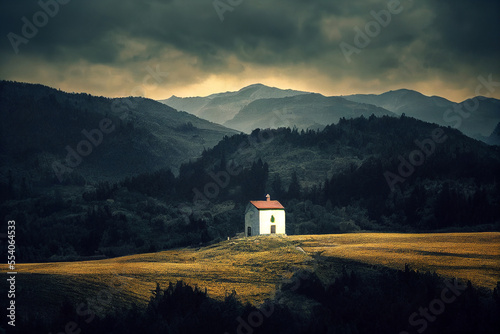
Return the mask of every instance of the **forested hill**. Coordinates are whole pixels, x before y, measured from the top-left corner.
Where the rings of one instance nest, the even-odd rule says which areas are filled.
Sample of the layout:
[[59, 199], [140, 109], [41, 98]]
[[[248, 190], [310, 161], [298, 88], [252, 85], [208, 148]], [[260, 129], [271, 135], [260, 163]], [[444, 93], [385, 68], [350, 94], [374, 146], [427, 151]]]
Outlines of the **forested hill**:
[[[408, 117], [395, 118], [386, 116], [379, 118], [373, 116], [367, 119], [363, 117], [351, 120], [342, 119], [337, 125], [332, 124], [321, 131], [300, 131], [282, 128], [277, 130], [254, 130], [250, 136], [238, 135], [224, 138], [217, 146], [205, 152], [198, 162], [181, 166], [180, 178], [185, 189], [203, 189], [203, 185], [213, 182], [222, 165], [232, 162], [250, 169], [251, 173], [240, 179], [238, 175], [231, 177], [228, 187], [222, 187], [213, 201], [235, 199], [243, 203], [247, 200], [263, 198], [266, 192], [288, 204], [286, 212], [296, 210], [298, 201], [320, 206], [310, 217], [286, 220], [299, 224], [296, 230], [289, 226], [289, 233], [321, 233], [334, 231], [333, 220], [322, 214], [333, 208], [352, 210], [352, 220], [362, 228], [385, 228], [436, 229], [454, 226], [471, 226], [498, 222], [500, 215], [500, 179], [500, 151], [498, 146], [492, 147], [470, 138], [451, 128], [443, 128]], [[189, 175], [200, 175], [203, 170], [212, 170], [212, 174], [206, 173], [204, 178], [190, 178]]]
[[286, 207], [286, 234], [311, 234], [334, 233], [363, 230], [380, 231], [498, 230], [500, 219], [500, 151], [498, 146], [490, 146], [465, 136], [455, 129], [443, 128], [408, 117], [373, 117], [342, 120], [319, 131], [298, 131], [294, 129], [254, 130], [250, 135], [242, 134], [226, 136], [213, 148], [204, 150], [199, 159], [181, 165], [177, 176], [167, 168], [126, 178], [116, 183], [101, 182], [83, 187], [59, 186], [47, 191], [37, 191], [17, 182], [1, 185], [3, 203], [0, 207], [0, 217], [23, 222], [20, 226], [19, 256], [25, 261], [67, 260], [90, 256], [114, 256], [211, 242], [224, 239], [243, 231], [245, 207], [249, 200], [264, 199], [267, 192]]
[[185, 112], [180, 112], [156, 101], [140, 97], [110, 98], [64, 92], [46, 86], [5, 81], [0, 81], [0, 180], [6, 181], [9, 169], [14, 178], [26, 178], [27, 182], [35, 183], [70, 182], [77, 183], [101, 180], [118, 180], [126, 176], [166, 167], [177, 169], [182, 162], [199, 157], [204, 147], [211, 147], [220, 141], [223, 136], [238, 133], [233, 130], [198, 118]]
[[497, 145], [492, 147], [464, 135], [455, 129], [442, 127], [407, 117], [376, 117], [372, 116], [368, 118], [341, 119], [338, 124], [331, 124], [322, 131], [299, 131], [295, 129], [283, 128], [275, 130], [254, 130], [250, 136], [242, 134], [224, 138], [220, 143], [202, 154], [207, 159], [216, 159], [223, 153], [226, 159], [248, 157], [260, 158], [269, 164], [271, 173], [277, 173], [289, 182], [292, 172], [296, 172], [303, 186], [313, 185], [333, 176], [353, 172], [367, 163], [379, 162], [383, 168], [396, 173], [400, 160], [400, 154], [405, 161], [418, 160], [419, 151], [423, 153], [423, 163], [416, 162], [414, 175], [406, 179], [410, 181], [419, 177], [430, 178], [446, 178], [453, 179], [464, 177], [492, 178], [498, 172], [500, 157], [500, 149]]
[[346, 99], [360, 103], [366, 103], [381, 107], [391, 111], [398, 115], [404, 114], [424, 121], [438, 124], [442, 126], [450, 126], [455, 127], [465, 134], [471, 137], [494, 145], [488, 138], [496, 125], [500, 120], [500, 100], [481, 96], [477, 96], [458, 103], [453, 102], [438, 96], [426, 96], [418, 92], [406, 89], [398, 89], [400, 90], [390, 91], [379, 95], [371, 94], [361, 94], [345, 96]]

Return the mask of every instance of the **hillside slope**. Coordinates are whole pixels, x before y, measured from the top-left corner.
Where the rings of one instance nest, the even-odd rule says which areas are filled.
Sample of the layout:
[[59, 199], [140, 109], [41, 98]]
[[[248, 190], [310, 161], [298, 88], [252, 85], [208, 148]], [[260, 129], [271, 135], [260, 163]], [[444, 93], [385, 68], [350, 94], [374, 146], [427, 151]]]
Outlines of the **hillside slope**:
[[492, 145], [500, 145], [500, 121], [490, 135], [487, 140], [488, 143]]
[[[300, 269], [312, 270], [321, 278], [324, 284], [330, 283], [344, 271], [356, 268], [368, 276], [376, 268], [389, 268], [403, 270], [406, 263], [413, 269], [423, 271], [434, 271], [447, 278], [458, 278], [471, 281], [474, 285], [492, 289], [500, 279], [500, 272], [497, 265], [500, 260], [500, 233], [401, 234], [359, 233], [334, 235], [306, 235], [283, 237], [262, 236], [225, 241], [204, 248], [186, 248], [154, 253], [136, 255], [98, 261], [22, 264], [17, 264], [18, 284], [22, 290], [18, 299], [18, 304], [24, 312], [49, 312], [65, 298], [74, 302], [83, 301], [91, 302], [104, 312], [134, 303], [145, 305], [158, 282], [165, 288], [171, 282], [180, 280], [207, 290], [210, 296], [221, 300], [234, 290], [240, 299], [258, 305], [273, 295], [281, 285], [292, 282], [297, 285], [301, 283], [289, 279]], [[6, 265], [1, 264], [1, 270], [6, 271]], [[109, 301], [103, 306], [103, 300]]]
[[[389, 117], [385, 116], [380, 118], [374, 117], [350, 119], [343, 119], [336, 124], [329, 125], [320, 131], [302, 131], [286, 129], [270, 130], [254, 130], [251, 135], [239, 135], [224, 139], [205, 155], [208, 161], [217, 160], [223, 152], [227, 159], [234, 159], [239, 162], [250, 162], [259, 158], [268, 163], [270, 174], [279, 173], [286, 185], [290, 180], [292, 173], [296, 172], [303, 186], [311, 186], [337, 175], [361, 172], [361, 166], [366, 163], [367, 179], [378, 180], [384, 185], [384, 171], [376, 172], [367, 165], [377, 165], [377, 170], [384, 168], [396, 172], [400, 163], [398, 155], [407, 159], [410, 153], [420, 147], [414, 141], [422, 142], [430, 137], [436, 126], [410, 117]], [[441, 128], [446, 137], [445, 141], [434, 146], [435, 150], [419, 168], [415, 168], [415, 174], [424, 177], [428, 171], [428, 177], [450, 178], [456, 170], [457, 175], [473, 175], [472, 168], [494, 168], [484, 172], [490, 175], [500, 167], [500, 152], [495, 148], [468, 137], [453, 129]], [[493, 163], [488, 167], [479, 165], [487, 161]], [[441, 169], [436, 169], [439, 160], [443, 164]], [[305, 95], [289, 99], [305, 98]], [[415, 179], [414, 174], [407, 179]]]
[[0, 153], [1, 161], [0, 173], [5, 180], [9, 168], [14, 174], [21, 174], [30, 179], [42, 179], [46, 182], [56, 181], [54, 162], [64, 179], [82, 177], [89, 181], [104, 180], [118, 180], [124, 177], [161, 168], [171, 168], [175, 171], [182, 162], [198, 157], [204, 149], [213, 146], [225, 136], [237, 133], [222, 126], [205, 121], [185, 112], [179, 112], [165, 105], [149, 99], [132, 97], [112, 99], [81, 94], [65, 93], [45, 86], [1, 81], [0, 86]]

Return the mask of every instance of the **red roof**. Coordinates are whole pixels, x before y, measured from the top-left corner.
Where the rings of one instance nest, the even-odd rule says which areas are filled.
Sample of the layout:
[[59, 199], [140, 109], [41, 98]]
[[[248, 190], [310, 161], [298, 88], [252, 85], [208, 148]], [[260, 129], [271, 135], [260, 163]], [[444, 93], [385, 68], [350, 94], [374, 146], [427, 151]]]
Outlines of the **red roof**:
[[279, 201], [274, 200], [270, 200], [268, 201], [250, 201], [250, 203], [260, 210], [265, 209], [284, 209], [284, 208]]

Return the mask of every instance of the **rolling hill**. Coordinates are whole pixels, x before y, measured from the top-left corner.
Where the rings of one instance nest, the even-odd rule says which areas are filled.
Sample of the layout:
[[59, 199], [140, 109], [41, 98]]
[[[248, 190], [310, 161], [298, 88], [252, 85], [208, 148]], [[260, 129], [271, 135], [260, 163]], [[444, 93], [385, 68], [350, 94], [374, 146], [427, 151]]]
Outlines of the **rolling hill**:
[[57, 177], [59, 181], [74, 178], [83, 178], [89, 181], [106, 180], [118, 180], [124, 177], [161, 168], [170, 168], [176, 171], [181, 163], [198, 157], [204, 149], [216, 145], [224, 136], [235, 134], [235, 131], [199, 118], [185, 112], [180, 112], [153, 100], [133, 97], [112, 99], [81, 94], [72, 94], [59, 91], [45, 86], [2, 81], [0, 85], [0, 156], [2, 161], [0, 169], [2, 179], [6, 179], [8, 170], [32, 180], [43, 180], [50, 183]]
[[[332, 283], [346, 268], [368, 276], [383, 268], [404, 270], [406, 263], [414, 270], [435, 272], [448, 279], [455, 278], [470, 280], [475, 286], [493, 289], [500, 279], [500, 272], [497, 265], [500, 260], [500, 233], [486, 233], [412, 234], [363, 233], [332, 235], [305, 235], [282, 237], [262, 236], [230, 240], [200, 248], [184, 248], [155, 253], [141, 254], [97, 261], [17, 264], [20, 312], [31, 313], [49, 313], [57, 309], [65, 298], [77, 304], [81, 301], [85, 301], [104, 313], [134, 304], [144, 307], [157, 283], [166, 288], [170, 282], [180, 280], [208, 291], [209, 296], [222, 300], [234, 290], [240, 300], [258, 305], [274, 295], [281, 286], [290, 282], [293, 274], [303, 269], [315, 272], [325, 285]], [[2, 264], [0, 269], [7, 271], [6, 265]]]

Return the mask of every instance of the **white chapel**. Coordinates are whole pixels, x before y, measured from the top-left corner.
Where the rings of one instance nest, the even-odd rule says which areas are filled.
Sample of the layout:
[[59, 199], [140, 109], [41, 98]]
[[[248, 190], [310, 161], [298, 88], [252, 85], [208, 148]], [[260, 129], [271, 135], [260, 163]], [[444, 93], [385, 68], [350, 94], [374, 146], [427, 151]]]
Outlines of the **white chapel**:
[[251, 201], [247, 206], [245, 213], [245, 236], [249, 237], [250, 236], [276, 234], [285, 234], [285, 209], [279, 201], [270, 199], [269, 193], [266, 197], [266, 201]]

